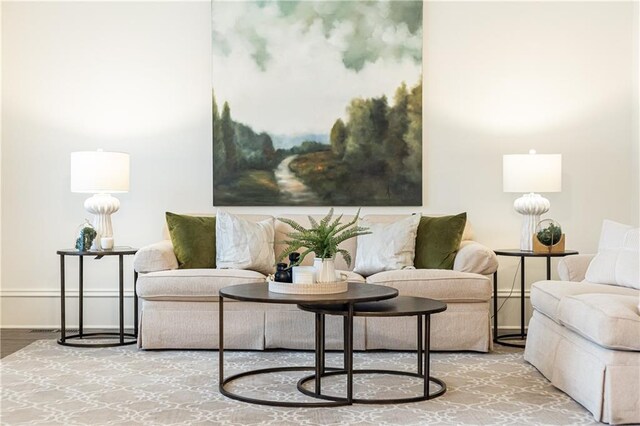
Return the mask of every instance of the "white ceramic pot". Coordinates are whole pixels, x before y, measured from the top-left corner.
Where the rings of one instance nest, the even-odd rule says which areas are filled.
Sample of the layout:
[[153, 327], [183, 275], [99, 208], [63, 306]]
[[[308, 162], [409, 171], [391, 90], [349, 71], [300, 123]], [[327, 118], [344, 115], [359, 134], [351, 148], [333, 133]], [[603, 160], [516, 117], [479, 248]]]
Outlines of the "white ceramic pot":
[[315, 278], [315, 282], [325, 283], [332, 282], [336, 282], [335, 262], [333, 258], [321, 259], [323, 258], [317, 258], [314, 260]]

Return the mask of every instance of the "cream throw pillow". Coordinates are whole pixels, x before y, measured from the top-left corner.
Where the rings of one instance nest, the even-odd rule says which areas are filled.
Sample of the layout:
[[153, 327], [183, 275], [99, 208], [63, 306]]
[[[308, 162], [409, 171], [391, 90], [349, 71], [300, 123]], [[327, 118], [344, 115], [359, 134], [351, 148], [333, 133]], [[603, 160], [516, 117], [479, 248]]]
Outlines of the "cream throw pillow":
[[585, 277], [587, 281], [596, 283], [622, 286], [640, 289], [640, 281], [639, 242], [640, 230], [631, 226], [622, 224], [606, 219], [603, 223], [597, 254], [589, 265]]
[[397, 270], [413, 266], [415, 253], [415, 245], [417, 230], [421, 215], [413, 215], [397, 221], [389, 223], [372, 223], [365, 218], [360, 220], [359, 226], [368, 228], [371, 234], [362, 235], [357, 237], [357, 248], [354, 272], [364, 276], [368, 276], [382, 271]]
[[218, 209], [216, 223], [216, 269], [245, 269], [252, 270], [267, 274], [273, 273], [275, 269], [275, 263], [274, 242], [275, 236], [274, 219], [272, 218], [258, 222], [252, 222]]

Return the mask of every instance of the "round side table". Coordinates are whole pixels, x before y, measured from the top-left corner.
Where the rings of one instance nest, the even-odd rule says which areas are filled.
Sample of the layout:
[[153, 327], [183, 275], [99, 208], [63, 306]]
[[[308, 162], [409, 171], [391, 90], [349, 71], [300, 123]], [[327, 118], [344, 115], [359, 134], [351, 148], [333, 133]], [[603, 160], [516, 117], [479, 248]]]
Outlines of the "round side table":
[[[136, 291], [137, 272], [134, 271], [134, 328], [133, 333], [124, 333], [124, 269], [123, 262], [124, 256], [135, 255], [137, 249], [129, 247], [115, 247], [110, 250], [88, 251], [80, 251], [73, 249], [63, 249], [56, 252], [60, 257], [61, 307], [61, 319], [60, 338], [57, 342], [61, 345], [76, 347], [110, 347], [134, 344], [137, 340], [138, 320], [138, 303]], [[118, 256], [119, 260], [119, 332], [107, 332], [85, 333], [83, 329], [83, 298], [84, 276], [84, 260], [86, 256], [93, 257], [97, 260], [111, 256]], [[71, 256], [78, 257], [79, 265], [79, 320], [78, 333], [73, 335], [66, 335], [65, 282], [65, 256]], [[116, 343], [93, 343], [87, 338], [102, 338], [119, 339]], [[78, 343], [80, 339], [84, 343]]]
[[520, 273], [521, 277], [520, 296], [520, 333], [498, 335], [498, 288], [497, 269], [494, 273], [493, 286], [493, 304], [494, 308], [493, 341], [501, 345], [520, 348], [524, 348], [525, 344], [511, 343], [507, 340], [525, 340], [527, 336], [525, 329], [525, 258], [529, 257], [538, 258], [546, 258], [546, 279], [551, 280], [551, 258], [558, 257], [562, 257], [579, 254], [579, 251], [567, 250], [560, 252], [548, 252], [540, 253], [529, 251], [524, 251], [517, 249], [500, 249], [493, 252], [498, 256], [520, 257]]
[[[382, 369], [353, 369], [354, 374], [385, 374], [421, 378], [423, 382], [422, 394], [417, 396], [401, 398], [353, 398], [353, 402], [367, 404], [378, 404], [382, 403], [395, 404], [417, 402], [435, 398], [442, 395], [446, 392], [446, 385], [444, 381], [430, 375], [430, 315], [446, 311], [447, 305], [443, 302], [426, 298], [407, 296], [399, 296], [392, 299], [375, 302], [356, 303], [354, 307], [354, 317], [402, 317], [415, 316], [417, 320], [417, 372]], [[316, 378], [346, 374], [344, 370], [329, 368], [325, 368], [325, 357], [324, 344], [322, 342], [319, 363], [320, 376], [312, 375], [299, 379], [298, 390], [309, 396], [330, 400], [339, 400], [341, 398], [322, 394], [320, 381]], [[322, 315], [336, 315], [345, 317], [349, 314], [345, 305], [336, 304], [328, 305], [299, 305], [299, 309]], [[315, 379], [315, 391], [304, 388], [304, 384]], [[320, 332], [320, 341], [324, 342], [325, 333], [323, 317]], [[430, 383], [434, 383], [439, 388], [434, 392], [430, 392]], [[424, 351], [422, 346], [424, 339]], [[347, 364], [345, 359], [345, 370]]]

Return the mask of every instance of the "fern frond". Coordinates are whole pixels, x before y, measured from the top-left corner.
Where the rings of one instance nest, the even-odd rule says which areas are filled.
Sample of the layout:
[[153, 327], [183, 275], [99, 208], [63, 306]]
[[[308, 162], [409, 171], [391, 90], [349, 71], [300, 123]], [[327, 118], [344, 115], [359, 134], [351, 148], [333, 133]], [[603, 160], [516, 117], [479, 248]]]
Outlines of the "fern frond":
[[350, 268], [352, 260], [350, 253], [347, 250], [343, 249], [338, 249], [338, 251], [337, 252], [341, 254], [341, 256]]
[[307, 230], [301, 225], [297, 222], [291, 219], [285, 218], [278, 218], [278, 220], [290, 226], [295, 230], [301, 232], [306, 232]]
[[308, 249], [301, 253], [298, 263], [299, 264], [301, 264], [303, 260], [306, 256], [312, 252], [314, 251], [310, 249]]
[[302, 247], [303, 247], [301, 243], [297, 242], [286, 242], [290, 244], [289, 245], [278, 257], [278, 262], [279, 262], [284, 259], [290, 254], [294, 252], [295, 252]]
[[349, 222], [345, 224], [338, 228], [338, 232], [339, 232], [352, 226], [356, 224], [359, 218], [360, 210], [359, 208], [354, 218]]
[[333, 215], [334, 211], [334, 209], [332, 208], [330, 208], [329, 212], [320, 222], [320, 227], [325, 228], [326, 228], [330, 221]]
[[318, 227], [318, 223], [310, 214], [308, 217], [310, 223], [313, 229]]

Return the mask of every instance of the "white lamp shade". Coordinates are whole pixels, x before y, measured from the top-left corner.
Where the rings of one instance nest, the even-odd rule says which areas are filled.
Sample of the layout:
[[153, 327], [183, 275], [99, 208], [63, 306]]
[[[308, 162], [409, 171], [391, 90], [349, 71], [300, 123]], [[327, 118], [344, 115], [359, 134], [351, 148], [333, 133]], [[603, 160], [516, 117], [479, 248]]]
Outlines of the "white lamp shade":
[[99, 150], [97, 151], [91, 151], [75, 152], [71, 153], [71, 191], [79, 193], [119, 193], [128, 192], [129, 188], [130, 162], [129, 154], [116, 152], [106, 152]]
[[562, 185], [562, 154], [527, 154], [519, 155], [503, 155], [503, 192], [527, 193], [534, 192], [560, 192]]

